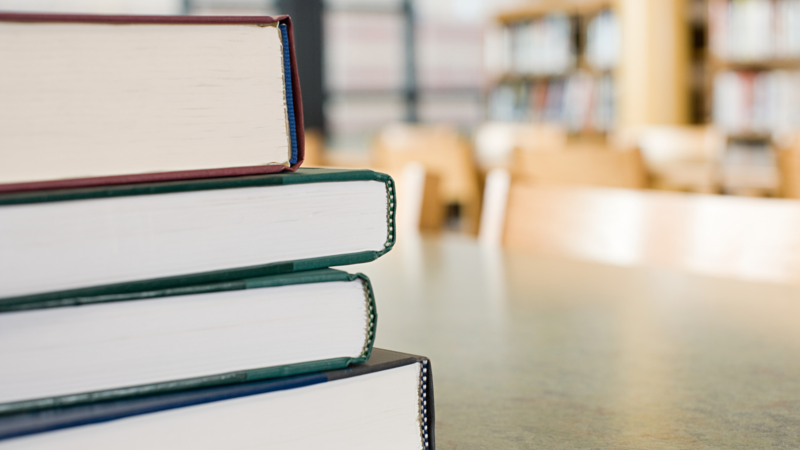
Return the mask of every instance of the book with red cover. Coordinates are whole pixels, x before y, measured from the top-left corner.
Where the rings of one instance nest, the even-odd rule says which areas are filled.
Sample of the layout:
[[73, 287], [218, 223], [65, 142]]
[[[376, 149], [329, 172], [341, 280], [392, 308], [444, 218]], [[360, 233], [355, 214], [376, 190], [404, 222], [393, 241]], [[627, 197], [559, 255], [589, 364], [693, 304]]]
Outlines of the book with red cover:
[[295, 55], [292, 22], [288, 16], [240, 16], [236, 17], [99, 15], [0, 13], [0, 60], [4, 60], [0, 80], [0, 160], [0, 192], [11, 192], [181, 180], [295, 171], [304, 159], [304, 139], [302, 103]]

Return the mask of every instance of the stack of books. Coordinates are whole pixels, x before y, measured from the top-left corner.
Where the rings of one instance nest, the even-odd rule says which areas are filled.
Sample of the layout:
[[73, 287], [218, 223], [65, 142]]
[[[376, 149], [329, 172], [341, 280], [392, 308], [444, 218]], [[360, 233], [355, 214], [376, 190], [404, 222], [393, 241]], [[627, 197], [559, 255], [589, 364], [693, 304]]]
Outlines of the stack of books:
[[0, 14], [0, 222], [0, 449], [217, 448], [434, 448], [433, 374], [427, 358], [373, 348], [377, 323], [375, 296], [368, 277], [327, 268], [371, 261], [389, 251], [395, 242], [395, 186], [389, 176], [367, 170], [301, 169], [304, 149], [300, 87], [294, 55], [292, 24], [288, 17], [197, 17]]

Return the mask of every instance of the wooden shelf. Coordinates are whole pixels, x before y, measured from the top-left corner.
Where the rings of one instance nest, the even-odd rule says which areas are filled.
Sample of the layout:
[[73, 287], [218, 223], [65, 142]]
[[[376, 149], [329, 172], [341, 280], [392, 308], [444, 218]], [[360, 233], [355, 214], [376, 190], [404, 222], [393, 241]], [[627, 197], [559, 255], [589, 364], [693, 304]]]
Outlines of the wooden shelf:
[[587, 62], [584, 61], [584, 57], [581, 57], [581, 61], [578, 65], [578, 69], [587, 72], [592, 75], [596, 76], [611, 75], [613, 76], [617, 70], [616, 68], [603, 69], [595, 67]]
[[545, 74], [540, 75], [509, 73], [501, 74], [493, 79], [490, 84], [495, 84], [507, 82], [531, 82], [548, 81], [554, 79], [566, 78], [579, 72], [582, 71], [594, 76], [598, 77], [606, 75], [614, 75], [616, 69], [598, 69], [588, 65], [581, 65], [571, 68], [569, 71], [561, 73]]
[[609, 132], [600, 130], [590, 129], [584, 129], [577, 131], [572, 131], [568, 132], [568, 142], [573, 145], [597, 143], [603, 143], [607, 140]]
[[494, 79], [492, 84], [496, 84], [512, 82], [533, 82], [548, 81], [554, 79], [565, 78], [574, 72], [574, 70], [570, 70], [569, 72], [559, 73], [560, 74], [537, 75], [509, 73], [503, 74]]
[[615, 0], [587, 0], [579, 2], [572, 2], [553, 0], [524, 6], [508, 10], [497, 15], [496, 18], [499, 22], [506, 24], [521, 21], [529, 20], [549, 14], [562, 13], [570, 15], [590, 15], [595, 14], [605, 9], [614, 8]]
[[718, 69], [741, 70], [752, 70], [757, 71], [762, 70], [795, 69], [800, 68], [800, 59], [776, 59], [745, 61], [734, 61], [721, 59], [713, 56], [709, 56], [709, 60], [714, 68]]
[[749, 141], [772, 141], [772, 133], [748, 132], [737, 132], [735, 133], [729, 133], [726, 135], [728, 140]]

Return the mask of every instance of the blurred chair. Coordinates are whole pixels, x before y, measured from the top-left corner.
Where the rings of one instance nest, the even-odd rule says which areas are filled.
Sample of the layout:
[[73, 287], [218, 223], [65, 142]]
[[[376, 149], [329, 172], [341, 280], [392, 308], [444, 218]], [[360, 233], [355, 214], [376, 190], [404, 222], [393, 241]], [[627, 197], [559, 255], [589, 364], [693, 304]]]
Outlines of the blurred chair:
[[800, 199], [800, 134], [791, 134], [776, 139], [776, 151], [777, 163], [780, 180], [780, 194], [782, 197]]
[[402, 171], [408, 163], [417, 162], [430, 174], [438, 179], [438, 186], [440, 207], [444, 212], [452, 205], [458, 205], [460, 228], [465, 232], [476, 233], [480, 211], [480, 192], [477, 171], [469, 145], [464, 141], [456, 130], [445, 126], [396, 124], [388, 126], [381, 130], [377, 137], [373, 154], [373, 164], [377, 169], [395, 173]]
[[567, 132], [563, 127], [553, 124], [513, 123], [503, 122], [488, 122], [479, 126], [475, 134], [475, 152], [477, 163], [482, 171], [488, 171], [494, 168], [510, 168], [513, 162], [513, 154], [516, 149], [521, 147], [534, 150], [553, 150], [565, 147], [567, 140]]
[[729, 140], [720, 162], [721, 185], [723, 193], [737, 195], [759, 197], [777, 197], [780, 190], [780, 178], [776, 152], [771, 142], [765, 141], [745, 141]]
[[[486, 213], [506, 209], [505, 217], [484, 217], [481, 222], [501, 221], [502, 243], [508, 248], [623, 265], [645, 265], [662, 266], [712, 275], [795, 284], [800, 282], [800, 200], [762, 199], [668, 192], [641, 191], [594, 187], [547, 186], [515, 181], [509, 187], [506, 207], [484, 207]], [[491, 242], [490, 230], [482, 231], [482, 242]]]
[[412, 162], [407, 164], [399, 174], [391, 174], [396, 182], [398, 194], [397, 213], [397, 224], [399, 233], [415, 233], [419, 231], [438, 231], [442, 228], [444, 220], [444, 211], [441, 207], [440, 190], [440, 182], [438, 177], [426, 171], [424, 167], [418, 162]]
[[484, 191], [478, 239], [480, 244], [484, 246], [493, 247], [498, 246], [502, 241], [503, 236], [509, 189], [510, 189], [511, 177], [508, 171], [504, 169], [497, 168], [490, 171], [487, 175], [484, 185]]
[[307, 167], [314, 167], [325, 166], [327, 163], [325, 156], [324, 140], [322, 134], [318, 130], [312, 129], [308, 129], [304, 133], [305, 137], [304, 141], [305, 145], [304, 160], [303, 165]]
[[613, 135], [613, 143], [620, 148], [628, 148], [635, 147], [640, 149], [645, 166], [651, 180], [651, 187], [658, 189], [714, 193], [718, 192], [720, 187], [719, 161], [726, 144], [725, 136], [712, 127], [704, 126], [646, 126], [624, 129]]
[[616, 150], [601, 144], [583, 143], [585, 144], [569, 144], [553, 151], [542, 150], [535, 146], [520, 145], [514, 152], [514, 161], [512, 173], [516, 177], [540, 184], [589, 185], [638, 189], [646, 187], [646, 177], [640, 154], [637, 149], [623, 150]]

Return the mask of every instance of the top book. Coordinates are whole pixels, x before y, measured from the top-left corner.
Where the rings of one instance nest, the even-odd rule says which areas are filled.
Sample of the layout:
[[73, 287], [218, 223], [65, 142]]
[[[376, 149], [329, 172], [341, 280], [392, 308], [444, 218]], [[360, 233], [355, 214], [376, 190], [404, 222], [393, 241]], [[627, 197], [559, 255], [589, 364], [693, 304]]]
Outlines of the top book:
[[296, 169], [303, 161], [302, 103], [294, 53], [292, 26], [289, 17], [210, 17], [63, 15], [0, 13], [0, 99], [0, 192], [76, 187], [269, 173]]

